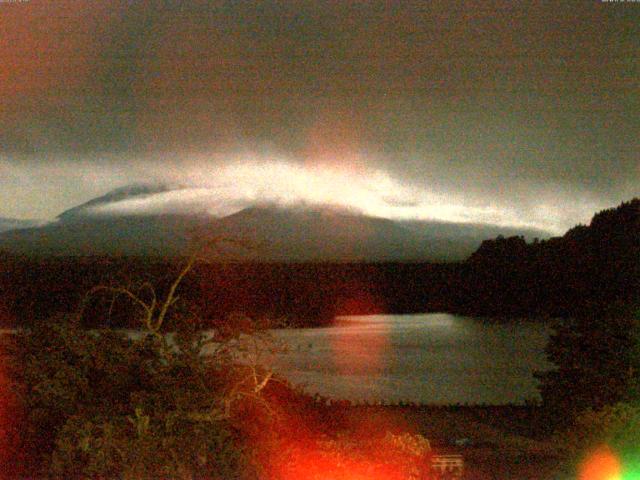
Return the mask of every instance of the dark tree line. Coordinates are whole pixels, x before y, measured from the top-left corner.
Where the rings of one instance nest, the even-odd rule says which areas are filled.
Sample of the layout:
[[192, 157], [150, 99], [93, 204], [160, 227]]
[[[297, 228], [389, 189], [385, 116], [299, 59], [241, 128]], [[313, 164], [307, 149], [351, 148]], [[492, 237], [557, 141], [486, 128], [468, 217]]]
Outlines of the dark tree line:
[[541, 315], [559, 317], [591, 315], [599, 310], [606, 312], [611, 304], [637, 304], [640, 299], [640, 199], [634, 199], [615, 208], [596, 213], [589, 226], [579, 225], [569, 230], [564, 236], [528, 243], [521, 237], [501, 238], [485, 241], [464, 265], [466, 281], [460, 282], [461, 290], [457, 303], [460, 309], [474, 314], [505, 315]]
[[[455, 270], [460, 266], [402, 263], [382, 263], [376, 264], [354, 263], [333, 264], [325, 263], [289, 264], [227, 263], [200, 263], [194, 266], [193, 274], [182, 283], [180, 293], [210, 326], [233, 313], [241, 313], [259, 318], [284, 319], [291, 325], [321, 325], [329, 323], [336, 315], [386, 313], [411, 313], [446, 310], [454, 286]], [[0, 319], [5, 326], [38, 322], [56, 312], [68, 312], [76, 308], [87, 291], [95, 285], [129, 285], [133, 280], [151, 283], [161, 293], [168, 287], [170, 276], [165, 273], [175, 271], [178, 261], [165, 259], [86, 257], [50, 258], [18, 258], [6, 255], [0, 259]], [[110, 309], [109, 326], [125, 326], [130, 316], [128, 302], [118, 301], [111, 306], [111, 298], [96, 296], [88, 307], [87, 319], [104, 317], [91, 315], [91, 311], [101, 311], [105, 307]]]

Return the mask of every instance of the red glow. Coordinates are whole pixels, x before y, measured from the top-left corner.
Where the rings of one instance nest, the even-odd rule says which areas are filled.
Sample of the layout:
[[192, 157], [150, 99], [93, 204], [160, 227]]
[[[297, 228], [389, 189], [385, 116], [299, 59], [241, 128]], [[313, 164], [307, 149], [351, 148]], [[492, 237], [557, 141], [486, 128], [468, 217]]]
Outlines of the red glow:
[[363, 135], [361, 126], [363, 122], [359, 119], [357, 113], [352, 109], [347, 108], [343, 105], [325, 105], [317, 115], [314, 123], [308, 131], [306, 148], [305, 150], [306, 166], [341, 170], [356, 174], [362, 171], [362, 166], [359, 159], [362, 152]]
[[[15, 367], [9, 362], [12, 349], [15, 345], [12, 331], [16, 325], [16, 320], [9, 306], [15, 302], [12, 296], [16, 293], [11, 289], [5, 289], [6, 294], [0, 300], [0, 479], [25, 478], [21, 474], [24, 463], [23, 441], [24, 409], [19, 397], [12, 383], [14, 379]], [[0, 269], [11, 271], [15, 266], [10, 262], [4, 262]]]
[[7, 474], [8, 466], [12, 464], [12, 460], [15, 461], [15, 458], [12, 459], [12, 450], [17, 439], [12, 437], [11, 433], [14, 431], [13, 424], [13, 418], [11, 412], [14, 399], [10, 389], [6, 372], [5, 355], [0, 351], [0, 478], [5, 478], [3, 474]]
[[[381, 322], [374, 327], [367, 326], [367, 340], [365, 344], [359, 335], [352, 335], [353, 328], [345, 331], [340, 330], [331, 340], [334, 364], [342, 374], [372, 375], [384, 368], [383, 361], [385, 352], [389, 345], [389, 326]], [[336, 307], [337, 312], [341, 315], [352, 315], [373, 314], [383, 311], [381, 302], [367, 285], [354, 284], [346, 285], [343, 289], [343, 294]]]
[[4, 453], [7, 437], [7, 400], [8, 389], [7, 386], [7, 382], [4, 370], [4, 364], [0, 364], [0, 459], [3, 459], [3, 451]]
[[352, 281], [340, 286], [341, 292], [339, 296], [335, 310], [336, 315], [342, 316], [357, 315], [377, 314], [385, 311], [382, 301], [374, 292], [374, 287], [361, 282]]
[[279, 455], [277, 460], [272, 464], [268, 478], [274, 480], [403, 480], [416, 477], [425, 470], [427, 457], [422, 453], [418, 454], [405, 451], [388, 441], [386, 437], [371, 441], [371, 437], [367, 438], [354, 434], [347, 438], [331, 440], [318, 436], [316, 440], [298, 443], [292, 442], [285, 455]]
[[290, 463], [281, 468], [274, 480], [310, 480], [314, 479], [333, 480], [400, 480], [404, 477], [400, 471], [390, 467], [363, 460], [355, 460], [351, 458], [346, 458], [339, 452], [306, 451], [302, 450], [290, 458]]
[[[402, 416], [397, 413], [375, 409], [350, 413], [349, 409], [334, 408], [324, 411], [298, 403], [285, 389], [278, 391], [277, 387], [269, 396], [273, 414], [268, 428], [259, 427], [246, 434], [255, 441], [256, 457], [263, 467], [262, 479], [275, 480], [404, 480], [410, 478], [423, 478], [429, 466], [430, 455], [428, 444], [418, 437], [399, 433], [412, 431]], [[256, 423], [248, 421], [248, 425], [258, 425], [261, 417], [257, 417]]]
[[579, 480], [621, 480], [621, 464], [617, 457], [606, 445], [598, 449], [586, 458], [579, 471]]

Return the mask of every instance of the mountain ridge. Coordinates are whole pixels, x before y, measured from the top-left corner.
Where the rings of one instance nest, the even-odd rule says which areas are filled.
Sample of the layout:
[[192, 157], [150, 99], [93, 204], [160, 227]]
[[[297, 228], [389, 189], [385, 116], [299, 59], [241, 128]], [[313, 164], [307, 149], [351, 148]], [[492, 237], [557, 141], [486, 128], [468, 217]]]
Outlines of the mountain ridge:
[[22, 229], [29, 228], [42, 225], [46, 223], [46, 222], [42, 220], [32, 219], [20, 219], [4, 217], [0, 217], [0, 233], [6, 231]]
[[182, 188], [180, 187], [171, 187], [167, 184], [140, 183], [136, 183], [114, 189], [101, 196], [93, 198], [88, 201], [64, 211], [55, 218], [64, 221], [74, 220], [89, 213], [92, 208], [136, 197], [144, 197], [159, 193], [162, 193]]
[[395, 220], [361, 214], [347, 208], [327, 205], [256, 203], [219, 218], [198, 209], [191, 213], [122, 213], [96, 214], [92, 209], [131, 199], [146, 199], [157, 193], [161, 194], [186, 187], [170, 187], [166, 185], [137, 184], [118, 189], [62, 212], [54, 223], [0, 233], [0, 249], [28, 255], [57, 255], [179, 256], [186, 253], [192, 241], [216, 237], [232, 237], [255, 247], [248, 249], [226, 244], [210, 254], [212, 260], [284, 262], [351, 262], [407, 261], [412, 262], [447, 262], [464, 260], [478, 248], [482, 241], [494, 234], [509, 235], [521, 234], [530, 239], [549, 236], [546, 232], [531, 229], [433, 221]]

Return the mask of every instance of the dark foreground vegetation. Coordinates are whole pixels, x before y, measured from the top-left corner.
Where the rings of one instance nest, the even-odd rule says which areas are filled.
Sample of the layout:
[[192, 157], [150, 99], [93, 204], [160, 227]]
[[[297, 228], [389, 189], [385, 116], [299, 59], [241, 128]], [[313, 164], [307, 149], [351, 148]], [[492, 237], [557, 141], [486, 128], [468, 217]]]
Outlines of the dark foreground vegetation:
[[430, 443], [420, 435], [387, 429], [371, 435], [340, 434], [328, 421], [331, 416], [316, 407], [320, 402], [299, 393], [262, 365], [260, 359], [272, 346], [256, 323], [243, 316], [219, 323], [210, 337], [205, 335], [196, 313], [179, 301], [178, 287], [192, 267], [193, 257], [160, 296], [148, 283], [134, 290], [127, 287], [97, 287], [90, 294], [105, 292], [124, 297], [137, 306], [137, 319], [141, 332], [133, 337], [112, 329], [88, 329], [82, 326], [82, 308], [74, 315], [53, 318], [3, 336], [0, 471], [8, 478], [61, 478], [300, 479], [345, 478], [356, 475], [362, 478], [429, 478]]
[[[635, 400], [577, 414], [572, 423], [558, 422], [543, 405], [507, 406], [484, 406], [358, 405], [305, 395], [255, 362], [258, 354], [271, 346], [250, 321], [244, 321], [242, 329], [229, 329], [218, 334], [215, 351], [209, 357], [198, 354], [208, 340], [197, 333], [190, 323], [172, 326], [180, 333], [170, 345], [152, 329], [136, 340], [111, 330], [86, 330], [73, 318], [58, 318], [47, 324], [3, 337], [0, 470], [4, 478], [136, 478], [308, 480], [367, 478], [383, 480], [435, 479], [429, 464], [434, 454], [461, 453], [465, 460], [465, 479], [537, 480], [575, 478], [592, 452], [606, 444], [627, 467], [637, 461], [640, 438], [640, 409]], [[250, 355], [242, 363], [237, 360], [240, 352]]]
[[[602, 437], [629, 420], [629, 412], [614, 415], [617, 425], [596, 414], [580, 420], [590, 428], [587, 437], [569, 428], [570, 436], [554, 436], [541, 406], [368, 406], [304, 395], [252, 361], [238, 362], [235, 354], [269, 348], [247, 322], [243, 331], [228, 330], [215, 339], [220, 343], [214, 354], [206, 357], [197, 354], [206, 341], [187, 325], [178, 327], [180, 335], [171, 346], [153, 332], [134, 340], [111, 330], [83, 330], [73, 319], [57, 318], [57, 322], [4, 337], [1, 457], [3, 478], [186, 478], [287, 480], [372, 478], [381, 480], [434, 478], [429, 465], [433, 454], [460, 453], [465, 457], [466, 479], [548, 479], [572, 468], [571, 459], [580, 458]], [[634, 409], [631, 419], [640, 419]]]

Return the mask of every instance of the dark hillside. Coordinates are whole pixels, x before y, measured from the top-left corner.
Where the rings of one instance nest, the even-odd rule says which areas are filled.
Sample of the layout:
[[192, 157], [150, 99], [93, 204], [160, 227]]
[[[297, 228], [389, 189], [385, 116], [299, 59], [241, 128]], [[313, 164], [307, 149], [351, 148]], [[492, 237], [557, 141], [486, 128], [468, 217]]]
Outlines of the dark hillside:
[[640, 299], [640, 199], [636, 198], [617, 207], [597, 213], [588, 226], [580, 225], [569, 230], [564, 236], [528, 243], [521, 237], [498, 238], [485, 241], [466, 263], [464, 276], [468, 279], [461, 285], [465, 291], [461, 296], [460, 310], [476, 314], [489, 314], [521, 315], [540, 314], [558, 316], [580, 315], [583, 310], [595, 311], [616, 304], [638, 304]]

